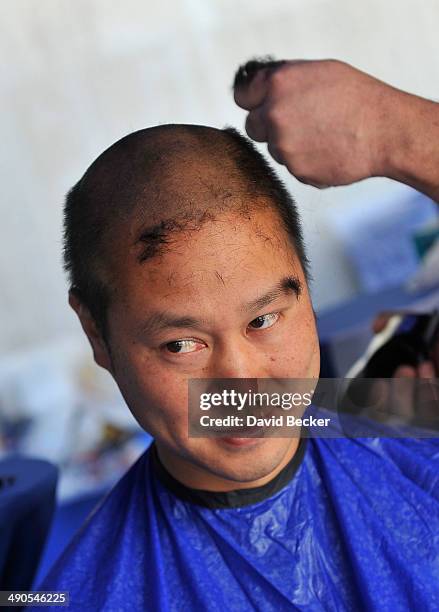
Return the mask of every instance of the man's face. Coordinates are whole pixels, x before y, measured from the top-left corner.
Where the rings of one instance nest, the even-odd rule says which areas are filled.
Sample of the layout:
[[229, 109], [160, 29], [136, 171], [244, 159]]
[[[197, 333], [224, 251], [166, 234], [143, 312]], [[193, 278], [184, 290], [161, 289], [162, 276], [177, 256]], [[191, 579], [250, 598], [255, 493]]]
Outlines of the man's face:
[[[131, 411], [141, 426], [153, 436], [158, 444], [174, 462], [194, 466], [208, 476], [239, 482], [252, 482], [269, 474], [282, 462], [293, 442], [287, 438], [251, 438], [238, 440], [188, 437], [188, 378], [317, 378], [319, 371], [319, 351], [313, 311], [302, 268], [276, 215], [269, 209], [253, 212], [251, 220], [232, 213], [224, 214], [215, 221], [208, 221], [198, 230], [189, 230], [171, 236], [172, 243], [166, 251], [141, 264], [137, 263], [135, 247], [119, 257], [116, 269], [118, 288], [108, 312], [109, 337], [112, 359], [112, 373]], [[297, 277], [303, 286], [299, 297], [291, 290], [273, 291], [285, 277]]]

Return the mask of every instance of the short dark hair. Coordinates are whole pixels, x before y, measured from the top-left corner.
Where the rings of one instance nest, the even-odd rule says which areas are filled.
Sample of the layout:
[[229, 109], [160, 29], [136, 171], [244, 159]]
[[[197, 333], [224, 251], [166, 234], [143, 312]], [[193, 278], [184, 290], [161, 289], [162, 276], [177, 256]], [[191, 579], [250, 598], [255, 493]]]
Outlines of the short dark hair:
[[[157, 201], [155, 194], [161, 190], [164, 165], [172, 163], [184, 163], [185, 155], [196, 155], [197, 147], [201, 150], [201, 163], [210, 156], [216, 167], [229, 166], [222, 183], [227, 182], [228, 193], [221, 198], [225, 202], [236, 184], [239, 194], [262, 197], [277, 211], [302, 266], [306, 279], [310, 280], [309, 262], [306, 255], [300, 220], [296, 204], [283, 183], [265, 158], [249, 140], [233, 128], [218, 129], [194, 125], [164, 125], [135, 132], [119, 140], [97, 158], [79, 181], [67, 194], [64, 210], [64, 267], [69, 276], [70, 288], [90, 311], [103, 337], [107, 338], [107, 312], [111, 294], [106, 269], [114, 233], [121, 221], [129, 219], [141, 201], [143, 206]], [[191, 212], [179, 215], [179, 220], [160, 216], [160, 204], [156, 209], [154, 226], [143, 231], [139, 239], [145, 245], [141, 261], [153, 257], [160, 245], [166, 242], [167, 236], [176, 230], [183, 229], [188, 220], [196, 219]], [[196, 218], [199, 224], [212, 217], [205, 211]], [[245, 211], [251, 212], [252, 206], [246, 199]]]

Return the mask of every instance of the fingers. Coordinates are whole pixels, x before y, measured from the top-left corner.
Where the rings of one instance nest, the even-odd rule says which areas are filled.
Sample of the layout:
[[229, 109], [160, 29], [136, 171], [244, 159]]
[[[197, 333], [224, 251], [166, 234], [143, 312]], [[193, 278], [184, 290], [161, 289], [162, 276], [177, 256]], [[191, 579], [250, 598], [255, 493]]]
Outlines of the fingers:
[[395, 371], [393, 375], [394, 378], [415, 378], [416, 376], [416, 369], [413, 367], [406, 365], [400, 365]]
[[270, 68], [260, 68], [251, 72], [246, 76], [240, 80], [239, 75], [241, 70], [245, 70], [246, 66], [252, 62], [249, 62], [244, 68], [240, 68], [235, 78], [234, 93], [234, 97], [235, 101], [238, 105], [246, 110], [251, 110], [259, 106], [263, 103], [268, 92], [268, 77], [270, 73]]
[[434, 366], [436, 376], [439, 377], [439, 337], [438, 337], [435, 342], [433, 348], [431, 349], [430, 356], [432, 362]]
[[245, 129], [249, 137], [258, 142], [267, 142], [269, 138], [268, 137], [268, 131], [267, 124], [265, 118], [265, 111], [263, 105], [257, 108], [252, 110], [247, 116], [245, 124]]
[[372, 329], [374, 333], [378, 333], [382, 331], [386, 326], [389, 320], [395, 313], [389, 312], [380, 312], [374, 320], [372, 324]]
[[415, 412], [418, 422], [422, 423], [424, 427], [436, 429], [438, 424], [439, 416], [439, 389], [438, 382], [432, 362], [426, 361], [418, 366], [418, 383], [415, 396], [416, 408]]
[[439, 393], [435, 370], [434, 366], [431, 361], [423, 361], [417, 368], [405, 365], [400, 366], [395, 370], [392, 388], [392, 412], [407, 420], [413, 419], [417, 425], [428, 429], [437, 427], [439, 415]]
[[[381, 120], [381, 92], [384, 85], [345, 63], [334, 60], [296, 60], [279, 61], [253, 60], [240, 67], [235, 77], [234, 90], [235, 103], [251, 113], [261, 107], [265, 108], [265, 116], [252, 115], [247, 120], [248, 135], [259, 143], [264, 141], [281, 148], [283, 158], [280, 162], [300, 181], [320, 188], [350, 184], [371, 176], [372, 171], [385, 165], [382, 159], [376, 160], [372, 153], [377, 150], [378, 135], [382, 132], [376, 127]], [[366, 100], [374, 100], [368, 106]], [[274, 158], [279, 161], [275, 151]]]
[[431, 361], [426, 360], [426, 361], [421, 362], [417, 368], [411, 366], [405, 365], [400, 365], [395, 371], [393, 377], [398, 378], [404, 378], [402, 377], [411, 378], [415, 377], [422, 378], [435, 378], [436, 374], [434, 366]]
[[430, 361], [423, 361], [418, 367], [418, 377], [421, 378], [435, 378], [436, 374], [435, 369], [432, 362]]
[[269, 125], [266, 119], [266, 111], [264, 105], [257, 108], [248, 113], [245, 125], [245, 129], [249, 137], [258, 142], [267, 142], [267, 149], [269, 153], [275, 161], [282, 165], [285, 165], [285, 161], [278, 147], [273, 143], [273, 139], [269, 132]]
[[235, 75], [233, 87], [235, 102], [244, 109], [250, 110], [262, 104], [266, 96], [269, 87], [268, 78], [273, 71], [286, 63], [286, 60], [275, 60], [269, 56], [265, 58], [251, 60], [239, 67]]
[[282, 155], [276, 146], [268, 142], [267, 149], [269, 153], [276, 162], [282, 165], [286, 165]]
[[411, 421], [415, 414], [415, 390], [416, 368], [406, 365], [401, 365], [394, 371], [393, 380], [391, 386], [391, 395], [390, 408], [392, 415], [403, 419], [407, 424]]

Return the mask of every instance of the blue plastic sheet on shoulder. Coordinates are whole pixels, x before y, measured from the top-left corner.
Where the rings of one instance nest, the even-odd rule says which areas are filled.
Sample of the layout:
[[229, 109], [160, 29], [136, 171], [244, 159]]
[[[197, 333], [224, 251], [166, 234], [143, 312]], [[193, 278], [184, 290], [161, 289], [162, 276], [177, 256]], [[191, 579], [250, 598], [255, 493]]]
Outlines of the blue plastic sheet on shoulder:
[[397, 612], [410, 610], [439, 611], [439, 439], [370, 439], [316, 438], [308, 440], [304, 459], [291, 481], [275, 495], [258, 503], [240, 508], [210, 509], [180, 500], [159, 481], [152, 467], [151, 452], [146, 451], [87, 520], [40, 589], [70, 592], [70, 610], [147, 611], [277, 611], [281, 610]]

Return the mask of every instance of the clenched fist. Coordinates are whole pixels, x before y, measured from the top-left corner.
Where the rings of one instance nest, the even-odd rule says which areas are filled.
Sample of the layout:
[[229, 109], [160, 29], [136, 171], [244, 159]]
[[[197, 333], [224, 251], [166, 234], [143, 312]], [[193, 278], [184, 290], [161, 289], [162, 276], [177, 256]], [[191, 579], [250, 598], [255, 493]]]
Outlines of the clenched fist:
[[234, 94], [236, 103], [247, 111], [246, 130], [250, 137], [259, 142], [267, 142], [269, 152], [275, 160], [284, 165], [300, 181], [319, 187], [345, 185], [373, 176], [386, 176], [409, 184], [423, 191], [432, 197], [437, 197], [439, 184], [438, 158], [439, 115], [438, 104], [401, 91], [343, 62], [335, 60], [307, 61], [303, 60], [285, 61], [251, 61], [239, 69], [235, 77]]

